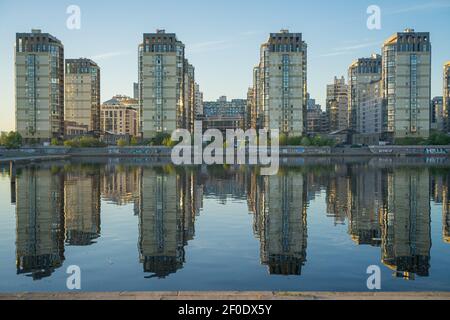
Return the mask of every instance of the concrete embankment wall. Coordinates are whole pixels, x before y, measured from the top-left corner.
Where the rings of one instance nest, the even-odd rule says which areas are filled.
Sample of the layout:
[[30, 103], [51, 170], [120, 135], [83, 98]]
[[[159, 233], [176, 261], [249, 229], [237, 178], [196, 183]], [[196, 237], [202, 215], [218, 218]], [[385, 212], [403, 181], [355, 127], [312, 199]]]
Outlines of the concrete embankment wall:
[[[95, 156], [96, 157], [170, 157], [171, 153], [171, 149], [167, 147], [117, 147], [95, 148], [77, 148], [55, 147], [25, 147], [17, 150], [8, 150], [0, 147], [0, 161], [8, 161], [12, 159], [20, 159], [25, 158], [39, 159]], [[363, 148], [346, 148], [286, 146], [280, 148], [280, 157], [311, 156], [375, 156], [379, 157], [412, 156], [450, 156], [450, 146], [375, 146]]]

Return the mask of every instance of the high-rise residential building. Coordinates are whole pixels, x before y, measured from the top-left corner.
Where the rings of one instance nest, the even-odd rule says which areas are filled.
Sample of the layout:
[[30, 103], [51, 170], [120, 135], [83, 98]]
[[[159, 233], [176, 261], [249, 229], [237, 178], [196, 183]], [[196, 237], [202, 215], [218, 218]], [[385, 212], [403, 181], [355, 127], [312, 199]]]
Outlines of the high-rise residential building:
[[381, 80], [381, 72], [382, 62], [381, 55], [374, 54], [369, 58], [361, 58], [353, 62], [348, 69], [348, 96], [349, 108], [348, 106], [349, 114], [349, 128], [350, 128], [357, 132], [362, 133], [362, 125], [363, 117], [361, 109], [361, 103], [362, 95], [366, 95], [367, 85]]
[[185, 59], [184, 90], [183, 97], [184, 95], [183, 113], [182, 117], [183, 119], [183, 123], [180, 127], [188, 129], [192, 133], [194, 128], [195, 114], [195, 68], [189, 63], [187, 59]]
[[434, 97], [431, 101], [431, 109], [430, 122], [431, 129], [441, 131], [445, 131], [444, 114], [443, 101], [443, 97]]
[[198, 83], [195, 83], [195, 112], [196, 116], [200, 116], [203, 115], [203, 92], [200, 91], [200, 87]]
[[252, 126], [252, 112], [254, 108], [255, 103], [254, 98], [254, 89], [251, 87], [249, 87], [247, 91], [247, 104], [245, 114], [245, 128], [247, 129], [256, 128], [256, 126]]
[[306, 123], [307, 121], [306, 131], [308, 135], [314, 135], [325, 132], [323, 126], [322, 128], [323, 116], [324, 112], [322, 110], [320, 105], [316, 104], [316, 100], [315, 99], [311, 99], [308, 94], [307, 110]]
[[374, 81], [359, 85], [358, 101], [357, 114], [357, 127], [356, 131], [363, 136], [367, 137], [370, 136], [375, 136], [375, 141], [380, 139], [383, 131], [383, 121], [384, 101], [382, 97], [382, 83], [379, 79]]
[[282, 30], [278, 33], [271, 33], [267, 42], [261, 45], [260, 62], [258, 67], [257, 86], [258, 104], [257, 109], [261, 111], [261, 126], [268, 129], [278, 129], [280, 132], [290, 136], [300, 136], [305, 133], [306, 127], [307, 81], [307, 44], [303, 41], [301, 33], [292, 33], [287, 30]]
[[260, 90], [259, 91], [260, 85], [260, 69], [258, 66], [253, 68], [253, 84], [251, 88], [252, 97], [250, 99], [248, 96], [249, 105], [249, 109], [250, 107], [248, 118], [249, 116], [250, 128], [257, 129], [261, 128], [262, 122], [262, 117], [263, 113], [260, 111], [261, 103], [261, 98], [259, 94]]
[[450, 61], [444, 65], [443, 82], [444, 82], [443, 95], [443, 101], [445, 128], [443, 129], [447, 132], [449, 132], [450, 131]]
[[385, 129], [390, 139], [392, 140], [404, 138], [429, 138], [430, 124], [431, 76], [431, 49], [430, 34], [427, 32], [416, 32], [412, 29], [407, 29], [403, 32], [398, 32], [385, 41], [382, 49], [383, 59], [382, 73], [383, 89], [383, 96], [386, 101], [386, 112], [387, 116]]
[[326, 101], [327, 107], [326, 107], [329, 120], [329, 128], [330, 132], [333, 132], [347, 129], [348, 127], [349, 110], [348, 109], [348, 86], [345, 81], [344, 77], [339, 78], [335, 77], [333, 84], [327, 85], [327, 96]]
[[133, 99], [138, 100], [139, 100], [139, 83], [133, 83]]
[[15, 99], [16, 129], [25, 140], [48, 141], [52, 138], [62, 138], [64, 134], [64, 47], [60, 40], [53, 36], [40, 30], [32, 30], [31, 33], [17, 33], [15, 48], [15, 87], [16, 95]]
[[66, 59], [65, 78], [65, 105], [64, 116], [66, 121], [83, 125], [88, 126], [88, 131], [100, 131], [100, 68], [95, 62], [89, 59], [80, 58], [78, 59]]
[[159, 133], [170, 133], [178, 128], [184, 128], [186, 124], [185, 76], [187, 72], [186, 67], [189, 65], [185, 63], [185, 47], [183, 43], [177, 39], [176, 34], [172, 33], [166, 33], [165, 30], [157, 30], [157, 33], [145, 33], [143, 36], [143, 41], [139, 48], [139, 73], [140, 117], [141, 131], [144, 139], [150, 139], [154, 137]]
[[100, 118], [100, 128], [102, 132], [106, 132], [117, 135], [139, 136], [138, 125], [138, 114], [139, 102], [136, 100], [126, 96], [117, 95], [105, 102], [101, 105]]

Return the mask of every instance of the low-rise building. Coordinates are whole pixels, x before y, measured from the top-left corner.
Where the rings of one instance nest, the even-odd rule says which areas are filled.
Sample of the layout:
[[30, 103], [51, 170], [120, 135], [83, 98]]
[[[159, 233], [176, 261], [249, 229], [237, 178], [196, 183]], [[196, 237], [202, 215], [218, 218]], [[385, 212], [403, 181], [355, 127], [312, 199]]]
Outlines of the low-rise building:
[[117, 95], [102, 104], [101, 109], [101, 131], [117, 135], [128, 135], [137, 137], [139, 132], [138, 125], [138, 111], [139, 105], [138, 101], [129, 97]]
[[225, 133], [227, 129], [235, 130], [238, 129], [245, 129], [246, 123], [247, 100], [243, 99], [235, 99], [228, 101], [226, 97], [224, 96], [213, 102], [203, 102], [204, 122], [203, 120], [205, 130], [210, 129], [218, 129]]

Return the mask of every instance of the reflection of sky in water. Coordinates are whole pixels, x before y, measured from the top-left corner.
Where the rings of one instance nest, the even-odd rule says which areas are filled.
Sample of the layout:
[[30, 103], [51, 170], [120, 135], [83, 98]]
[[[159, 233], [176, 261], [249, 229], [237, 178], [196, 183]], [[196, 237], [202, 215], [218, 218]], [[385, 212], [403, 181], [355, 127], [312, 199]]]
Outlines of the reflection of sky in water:
[[70, 265], [80, 265], [82, 272], [82, 289], [90, 291], [195, 290], [315, 290], [365, 291], [367, 277], [366, 270], [369, 265], [380, 265], [382, 270], [382, 286], [384, 290], [450, 290], [450, 278], [447, 271], [450, 260], [450, 244], [443, 241], [450, 238], [450, 214], [448, 189], [450, 185], [450, 166], [425, 166], [425, 159], [406, 164], [374, 160], [342, 161], [303, 159], [292, 167], [283, 167], [277, 176], [261, 177], [255, 169], [214, 167], [184, 168], [132, 165], [129, 159], [120, 164], [98, 160], [98, 164], [60, 162], [16, 167], [16, 179], [10, 179], [9, 168], [4, 168], [0, 181], [0, 262], [0, 292], [66, 290], [66, 268]]

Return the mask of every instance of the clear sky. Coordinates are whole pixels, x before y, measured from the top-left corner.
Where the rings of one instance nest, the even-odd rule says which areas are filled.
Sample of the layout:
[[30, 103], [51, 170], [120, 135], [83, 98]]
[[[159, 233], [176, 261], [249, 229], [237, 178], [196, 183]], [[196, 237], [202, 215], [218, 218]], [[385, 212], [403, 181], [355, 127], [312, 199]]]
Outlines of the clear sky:
[[[144, 32], [154, 32], [157, 28], [176, 33], [186, 46], [186, 56], [195, 67], [196, 79], [204, 93], [205, 100], [214, 100], [221, 95], [226, 95], [230, 98], [245, 98], [247, 90], [252, 81], [252, 67], [258, 63], [260, 44], [266, 41], [269, 33], [285, 29], [295, 32], [301, 32], [308, 45], [308, 92], [324, 107], [327, 83], [332, 82], [334, 76], [347, 75], [347, 67], [356, 58], [380, 52], [382, 43], [390, 35], [407, 27], [430, 32], [433, 50], [432, 96], [442, 95], [442, 65], [450, 59], [450, 0], [434, 0], [428, 1], [406, 0], [391, 1], [383, 0], [343, 0], [339, 1], [323, 0], [308, 1], [300, 0], [222, 0], [160, 0], [0, 0], [0, 105], [1, 111], [0, 130], [14, 129], [14, 44], [16, 32], [28, 32], [33, 28], [39, 28], [59, 38], [65, 44], [65, 58], [89, 57], [100, 65], [102, 73], [102, 102], [117, 94], [133, 95], [132, 84], [137, 81], [137, 48]], [[381, 8], [382, 30], [369, 30], [366, 26], [368, 5], [376, 4]], [[81, 10], [81, 30], [69, 30], [66, 26], [67, 15], [66, 10], [69, 5], [78, 5]]]

